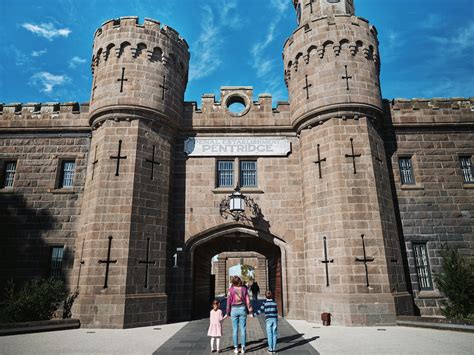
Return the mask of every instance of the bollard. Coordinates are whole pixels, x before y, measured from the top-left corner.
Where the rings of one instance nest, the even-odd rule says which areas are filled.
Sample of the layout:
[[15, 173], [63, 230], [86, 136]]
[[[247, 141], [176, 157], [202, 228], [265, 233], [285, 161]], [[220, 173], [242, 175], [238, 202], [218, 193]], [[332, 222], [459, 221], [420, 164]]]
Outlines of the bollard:
[[321, 314], [321, 319], [323, 323], [323, 326], [330, 326], [331, 322], [331, 314], [326, 312], [325, 312]]

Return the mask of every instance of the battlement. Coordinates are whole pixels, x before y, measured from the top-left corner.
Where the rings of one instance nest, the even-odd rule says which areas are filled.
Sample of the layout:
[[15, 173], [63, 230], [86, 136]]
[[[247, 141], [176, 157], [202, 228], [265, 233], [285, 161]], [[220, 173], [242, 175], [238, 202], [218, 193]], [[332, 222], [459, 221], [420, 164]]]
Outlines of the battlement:
[[68, 102], [62, 103], [56, 102], [34, 103], [14, 103], [0, 104], [0, 128], [51, 128], [84, 127], [88, 127], [89, 103]]
[[377, 38], [378, 32], [374, 25], [370, 24], [369, 20], [359, 16], [343, 14], [338, 14], [333, 16], [324, 16], [316, 18], [309, 22], [297, 28], [292, 34], [284, 43], [283, 48], [285, 49], [291, 46], [294, 42], [294, 37], [299, 34], [305, 34], [312, 31], [317, 31], [322, 28], [327, 26], [331, 26], [329, 30], [335, 30], [334, 26], [337, 27], [343, 24], [343, 29], [350, 34], [348, 28], [360, 28], [368, 30], [372, 34]]
[[[137, 59], [144, 58], [148, 64], [154, 64], [158, 63], [176, 71], [182, 78], [182, 80], [187, 81], [189, 56], [189, 47], [186, 41], [181, 37], [177, 31], [170, 27], [165, 25], [161, 25], [158, 21], [146, 18], [143, 24], [139, 24], [138, 17], [123, 17], [106, 21], [102, 25], [95, 33], [94, 40], [94, 51], [92, 59], [91, 68], [92, 74], [102, 64], [106, 64], [111, 58], [124, 59]], [[131, 31], [131, 27], [136, 28], [136, 31]]]
[[398, 98], [400, 99], [386, 100], [384, 102], [385, 120], [396, 126], [408, 126], [427, 125], [474, 124], [474, 98], [440, 98], [424, 99], [418, 98], [412, 99], [408, 99]]
[[[184, 125], [187, 129], [191, 128], [200, 129], [223, 127], [234, 128], [239, 129], [252, 127], [256, 129], [267, 127], [268, 128], [275, 129], [286, 127], [290, 127], [289, 117], [290, 113], [289, 103], [285, 102], [279, 102], [275, 108], [272, 107], [272, 95], [265, 93], [258, 95], [258, 100], [253, 101], [253, 87], [249, 86], [223, 86], [221, 89], [221, 101], [216, 100], [215, 94], [206, 94], [202, 95], [201, 109], [196, 102], [186, 102], [184, 109]], [[233, 112], [229, 107], [235, 103], [240, 103], [243, 107], [240, 112]]]
[[162, 25], [159, 21], [149, 18], [145, 18], [143, 24], [139, 24], [139, 17], [135, 16], [127, 16], [115, 19], [111, 19], [106, 21], [95, 31], [94, 38], [100, 37], [104, 31], [107, 31], [112, 29], [117, 30], [123, 28], [127, 28], [128, 31], [130, 27], [134, 27], [141, 30], [142, 29], [152, 30], [160, 33], [181, 44], [188, 50], [189, 46], [183, 37], [180, 36], [179, 32], [172, 28], [166, 25]]
[[[291, 36], [285, 41], [283, 56], [285, 67], [285, 82], [288, 83], [292, 76], [292, 72], [297, 72], [299, 68], [302, 64], [309, 64], [311, 59], [322, 61], [327, 56], [339, 57], [345, 55], [355, 57], [361, 54], [366, 60], [371, 61], [378, 67], [380, 66], [380, 56], [378, 50], [378, 41], [377, 37], [378, 33], [375, 27], [364, 18], [350, 15], [341, 14], [329, 17], [327, 16], [317, 18], [295, 30]], [[327, 32], [326, 36], [322, 35]], [[294, 38], [298, 38], [297, 42]]]
[[55, 114], [68, 113], [77, 114], [84, 113], [88, 113], [89, 109], [89, 103], [67, 102], [63, 103], [55, 102], [51, 102], [39, 103], [33, 102], [31, 103], [0, 103], [0, 115], [6, 115], [11, 114], [18, 115], [22, 115], [26, 114], [31, 115]]
[[91, 100], [91, 122], [95, 121], [96, 115], [102, 115], [113, 107], [121, 109], [133, 106], [151, 109], [166, 116], [174, 122], [178, 120], [182, 113], [183, 98], [188, 79], [189, 58], [190, 56], [188, 44], [173, 28], [163, 25], [158, 21], [146, 18], [141, 25], [137, 16], [120, 18], [107, 21], [95, 32], [91, 69], [94, 77], [93, 82]]
[[429, 99], [419, 98], [410, 99], [400, 98], [396, 98], [389, 102], [391, 109], [396, 111], [401, 110], [410, 110], [414, 111], [424, 109], [434, 110], [449, 109], [455, 110], [464, 109], [468, 109], [474, 111], [474, 98], [433, 98]]

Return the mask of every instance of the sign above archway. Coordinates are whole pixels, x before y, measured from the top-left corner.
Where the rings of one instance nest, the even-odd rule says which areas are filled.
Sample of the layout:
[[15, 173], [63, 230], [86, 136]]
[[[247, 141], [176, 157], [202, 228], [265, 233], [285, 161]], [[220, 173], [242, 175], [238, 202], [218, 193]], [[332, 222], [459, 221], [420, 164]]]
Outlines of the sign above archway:
[[245, 137], [190, 137], [185, 140], [184, 151], [188, 156], [227, 156], [231, 155], [242, 156], [287, 156], [291, 151], [291, 143], [286, 137], [253, 137], [249, 138]]

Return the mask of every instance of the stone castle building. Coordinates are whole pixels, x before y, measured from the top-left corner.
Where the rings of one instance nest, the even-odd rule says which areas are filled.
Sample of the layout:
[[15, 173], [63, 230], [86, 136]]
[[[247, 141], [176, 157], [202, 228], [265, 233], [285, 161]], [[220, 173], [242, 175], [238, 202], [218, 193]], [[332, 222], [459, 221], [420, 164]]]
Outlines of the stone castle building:
[[[219, 101], [212, 95], [203, 95], [201, 104], [184, 101], [190, 55], [187, 43], [176, 31], [153, 20], [128, 17], [107, 21], [95, 32], [92, 63], [93, 82], [90, 103], [11, 103], [0, 107], [0, 272], [1, 288], [12, 277], [17, 284], [34, 277], [63, 277], [72, 292], [79, 292], [72, 311], [84, 327], [115, 328], [145, 326], [206, 315], [212, 295], [211, 260], [214, 256], [250, 252], [265, 257], [260, 265], [285, 317], [319, 322], [321, 312], [331, 312], [334, 325], [394, 325], [397, 314], [437, 315], [442, 297], [432, 277], [440, 268], [440, 251], [445, 242], [472, 256], [474, 241], [474, 181], [472, 165], [474, 150], [474, 111], [472, 98], [395, 100], [382, 100], [379, 77], [381, 65], [376, 27], [356, 15], [352, 0], [293, 1], [299, 24], [283, 46], [284, 76], [290, 99], [273, 107], [270, 94], [255, 96], [251, 86], [222, 87]], [[246, 198], [244, 213], [231, 209], [230, 196], [237, 186]], [[240, 112], [231, 109], [236, 104], [243, 106]]]

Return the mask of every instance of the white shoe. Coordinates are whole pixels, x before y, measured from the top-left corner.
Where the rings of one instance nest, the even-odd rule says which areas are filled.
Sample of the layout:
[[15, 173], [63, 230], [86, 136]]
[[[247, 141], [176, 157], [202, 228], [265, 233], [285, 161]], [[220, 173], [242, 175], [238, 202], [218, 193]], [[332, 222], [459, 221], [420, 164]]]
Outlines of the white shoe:
[[242, 348], [241, 351], [242, 354], [245, 353], [245, 348]]
[[238, 348], [235, 348], [234, 351], [235, 354], [238, 354], [239, 353]]

